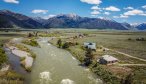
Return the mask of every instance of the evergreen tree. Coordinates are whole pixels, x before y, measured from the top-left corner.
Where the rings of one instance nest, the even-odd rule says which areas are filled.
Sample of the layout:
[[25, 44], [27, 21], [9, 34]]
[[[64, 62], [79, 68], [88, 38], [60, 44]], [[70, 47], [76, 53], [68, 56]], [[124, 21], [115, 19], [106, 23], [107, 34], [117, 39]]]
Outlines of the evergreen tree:
[[62, 45], [62, 40], [60, 38], [57, 42], [57, 44], [59, 47], [60, 49]]

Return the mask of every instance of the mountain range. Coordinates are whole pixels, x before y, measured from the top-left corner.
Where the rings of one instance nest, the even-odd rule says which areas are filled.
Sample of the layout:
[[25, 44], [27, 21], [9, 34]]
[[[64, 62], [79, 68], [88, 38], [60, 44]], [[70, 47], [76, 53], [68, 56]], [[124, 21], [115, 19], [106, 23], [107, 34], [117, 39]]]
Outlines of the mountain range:
[[127, 23], [120, 23], [113, 20], [105, 19], [96, 18], [82, 17], [75, 14], [62, 14], [52, 17], [48, 19], [44, 19], [40, 17], [31, 17], [21, 14], [17, 13], [7, 10], [0, 10], [0, 28], [28, 28], [32, 29], [45, 28], [79, 28], [96, 29], [107, 29], [124, 30], [130, 30], [134, 29], [141, 30], [145, 30], [146, 28], [146, 23], [138, 24], [140, 25], [133, 26]]

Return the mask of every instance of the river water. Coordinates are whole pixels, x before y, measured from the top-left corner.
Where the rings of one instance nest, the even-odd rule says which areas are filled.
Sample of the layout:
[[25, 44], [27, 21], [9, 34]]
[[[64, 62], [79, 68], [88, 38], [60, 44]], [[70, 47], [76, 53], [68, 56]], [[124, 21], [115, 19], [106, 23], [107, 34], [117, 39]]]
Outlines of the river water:
[[37, 40], [39, 41], [38, 42], [41, 47], [41, 48], [32, 47], [28, 46], [37, 56], [35, 60], [34, 64], [32, 68], [32, 72], [28, 74], [25, 74], [26, 82], [26, 84], [102, 84], [100, 80], [92, 73], [88, 69], [81, 66], [79, 66], [79, 61], [74, 58], [68, 51], [61, 49], [58, 48], [48, 43], [49, 38], [41, 38]]

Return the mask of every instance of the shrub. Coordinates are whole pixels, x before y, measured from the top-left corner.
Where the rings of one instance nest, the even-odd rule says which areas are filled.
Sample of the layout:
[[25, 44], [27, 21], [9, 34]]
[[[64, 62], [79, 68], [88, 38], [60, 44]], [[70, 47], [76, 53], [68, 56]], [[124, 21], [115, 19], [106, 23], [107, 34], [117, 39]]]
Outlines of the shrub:
[[32, 51], [31, 53], [30, 51], [31, 57], [35, 59], [36, 57], [36, 53], [35, 55]]
[[21, 61], [25, 60], [27, 58], [25, 57], [21, 57], [20, 60]]
[[0, 48], [0, 66], [7, 61], [7, 57], [4, 50]]
[[40, 45], [37, 43], [38, 42], [33, 39], [29, 40], [23, 40], [22, 43], [36, 47]]
[[18, 74], [13, 71], [9, 71], [6, 76], [8, 78], [6, 79], [13, 80], [24, 80], [24, 77], [22, 75]]
[[96, 68], [95, 65], [93, 68], [92, 66], [92, 71], [98, 75], [98, 76], [102, 78], [105, 83], [106, 81], [106, 84], [120, 84], [120, 82], [121, 82], [119, 78], [118, 78], [110, 72], [103, 68], [101, 65], [97, 64], [96, 63]]
[[133, 40], [130, 38], [128, 38], [128, 40]]
[[69, 48], [69, 43], [67, 42], [65, 42], [62, 47], [64, 49]]
[[32, 68], [31, 67], [27, 67], [26, 70], [26, 71], [31, 72]]
[[74, 44], [79, 45], [79, 43], [77, 42]]
[[62, 40], [60, 38], [57, 42], [57, 44], [59, 47], [60, 49], [62, 45]]

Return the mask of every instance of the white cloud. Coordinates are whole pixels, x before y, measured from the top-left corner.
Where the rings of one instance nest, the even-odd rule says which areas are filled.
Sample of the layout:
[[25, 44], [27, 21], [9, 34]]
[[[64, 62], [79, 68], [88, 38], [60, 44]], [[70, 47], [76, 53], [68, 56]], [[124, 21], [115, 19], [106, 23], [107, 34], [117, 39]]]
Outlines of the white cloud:
[[145, 9], [146, 9], [146, 5], [145, 5], [143, 6], [141, 7]]
[[82, 2], [90, 4], [97, 4], [98, 5], [102, 3], [102, 1], [100, 0], [79, 0]]
[[19, 4], [19, 1], [15, 0], [2, 0], [5, 2], [10, 3]]
[[92, 6], [91, 9], [94, 10], [99, 10], [102, 9], [97, 6]]
[[135, 8], [128, 6], [130, 7], [123, 8], [126, 10], [131, 10]]
[[100, 12], [96, 10], [95, 10], [91, 12], [91, 15], [96, 15], [100, 14]]
[[130, 17], [122, 14], [119, 15], [121, 16], [113, 16], [113, 18], [127, 18]]
[[142, 13], [144, 14], [139, 14], [142, 16], [146, 16], [146, 13]]
[[108, 12], [104, 12], [105, 15], [110, 15], [110, 13]]
[[113, 16], [113, 18], [119, 18], [119, 16]]
[[128, 11], [123, 14], [120, 14], [120, 16], [113, 16], [113, 18], [128, 18], [130, 16], [140, 15], [141, 16], [146, 16], [146, 12], [145, 14], [144, 11], [136, 9], [135, 9]]
[[120, 18], [128, 18], [130, 16], [127, 16], [122, 14], [121, 13]]
[[110, 6], [105, 8], [104, 9], [104, 10], [113, 11], [120, 11], [120, 9], [114, 6]]
[[42, 18], [44, 19], [48, 19], [56, 16], [56, 15], [51, 14], [47, 16], [43, 16]]
[[131, 10], [124, 13], [124, 15], [128, 16], [139, 15], [143, 15], [145, 13], [141, 10], [135, 9], [133, 10]]
[[32, 13], [36, 14], [40, 13], [45, 14], [49, 11], [47, 10], [35, 9], [36, 10], [32, 10]]

